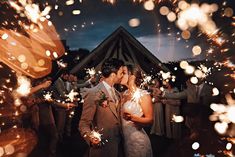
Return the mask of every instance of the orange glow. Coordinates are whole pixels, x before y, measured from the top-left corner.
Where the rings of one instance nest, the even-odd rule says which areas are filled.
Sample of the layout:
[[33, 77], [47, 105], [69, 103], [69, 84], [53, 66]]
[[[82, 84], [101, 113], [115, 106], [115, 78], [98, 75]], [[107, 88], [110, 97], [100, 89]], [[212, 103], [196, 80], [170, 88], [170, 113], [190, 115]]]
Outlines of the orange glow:
[[52, 55], [48, 57], [48, 51], [53, 52], [57, 52], [57, 58], [63, 55], [65, 50], [53, 25], [48, 25], [49, 20], [46, 20], [38, 23], [40, 27], [36, 32], [30, 29], [25, 29], [28, 36], [23, 35], [11, 30], [0, 30], [0, 36], [7, 34], [7, 38], [3, 40], [0, 40], [0, 54], [1, 52], [0, 61], [6, 64], [10, 67], [17, 72], [20, 72], [31, 77], [35, 78], [39, 78], [45, 76], [51, 72], [52, 65], [51, 60], [55, 59]]

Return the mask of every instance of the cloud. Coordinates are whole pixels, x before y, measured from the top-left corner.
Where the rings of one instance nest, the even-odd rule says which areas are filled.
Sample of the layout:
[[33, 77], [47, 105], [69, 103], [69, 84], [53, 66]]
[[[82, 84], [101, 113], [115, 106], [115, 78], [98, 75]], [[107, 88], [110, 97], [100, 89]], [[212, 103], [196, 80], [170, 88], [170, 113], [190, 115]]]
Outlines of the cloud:
[[[177, 41], [175, 35], [168, 36], [167, 34], [159, 34], [157, 35], [153, 35], [143, 36], [137, 37], [138, 42], [139, 41], [151, 52], [160, 60], [163, 62], [176, 61], [189, 58], [193, 58], [192, 50], [191, 49], [193, 45], [193, 43], [185, 43], [181, 38], [181, 41]], [[186, 45], [189, 45], [188, 49], [187, 47], [186, 49]], [[199, 57], [195, 58], [197, 59], [201, 58]]]

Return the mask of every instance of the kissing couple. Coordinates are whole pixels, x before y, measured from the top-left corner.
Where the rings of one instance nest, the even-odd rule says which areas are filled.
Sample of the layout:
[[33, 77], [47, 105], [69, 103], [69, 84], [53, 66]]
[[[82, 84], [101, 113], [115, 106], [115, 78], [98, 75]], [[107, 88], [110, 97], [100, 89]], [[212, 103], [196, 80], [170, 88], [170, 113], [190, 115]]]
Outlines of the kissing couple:
[[[143, 126], [152, 125], [153, 117], [152, 100], [150, 94], [145, 90], [139, 89], [143, 81], [142, 74], [140, 69], [131, 65], [125, 66], [123, 61], [115, 58], [105, 60], [101, 67], [102, 77], [98, 85], [88, 90], [84, 97], [84, 101], [82, 115], [79, 124], [79, 129], [81, 134], [89, 146], [89, 151], [87, 155], [91, 157], [152, 157], [151, 143], [145, 131], [144, 132]], [[127, 86], [127, 90], [121, 93], [114, 88], [114, 84], [119, 84], [121, 82]], [[100, 138], [95, 131], [95, 128], [102, 129], [102, 137]], [[106, 144], [102, 144], [104, 140], [108, 142]]]

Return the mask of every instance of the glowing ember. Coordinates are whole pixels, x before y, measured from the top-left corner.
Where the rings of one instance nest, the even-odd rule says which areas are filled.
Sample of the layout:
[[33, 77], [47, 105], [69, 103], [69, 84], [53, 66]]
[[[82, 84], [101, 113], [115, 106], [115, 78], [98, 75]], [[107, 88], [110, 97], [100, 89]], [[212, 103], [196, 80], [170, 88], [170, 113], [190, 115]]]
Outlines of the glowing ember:
[[22, 103], [20, 99], [15, 99], [14, 104], [16, 106], [20, 106]]
[[194, 142], [192, 145], [192, 149], [195, 150], [197, 150], [200, 146], [198, 142]]
[[160, 14], [163, 15], [168, 15], [169, 13], [170, 12], [168, 7], [164, 6], [163, 5], [160, 9]]
[[4, 40], [6, 40], [8, 38], [8, 34], [4, 33], [1, 38]]
[[73, 15], [78, 15], [82, 12], [79, 10], [73, 10], [72, 14], [73, 12]]
[[190, 81], [192, 84], [197, 84], [198, 82], [198, 81], [197, 77], [192, 77], [191, 76]]
[[9, 144], [4, 147], [4, 148], [6, 155], [10, 155], [14, 153], [15, 149], [13, 145]]
[[204, 75], [202, 71], [198, 69], [196, 69], [194, 73], [197, 78], [202, 78]]
[[219, 95], [219, 91], [215, 86], [212, 90], [213, 94], [213, 96], [215, 96]]
[[226, 145], [226, 149], [229, 150], [231, 150], [232, 146], [232, 143], [227, 143]]
[[190, 65], [186, 67], [185, 72], [188, 74], [193, 74], [195, 70], [196, 69], [192, 66]]
[[74, 4], [74, 0], [68, 0], [67, 2], [66, 0], [66, 5], [73, 5]]
[[174, 22], [176, 19], [176, 14], [174, 12], [170, 12], [167, 16], [167, 18], [170, 22]]
[[233, 16], [233, 12], [234, 13], [232, 8], [229, 7], [224, 10], [224, 15], [228, 17], [232, 17]]
[[186, 69], [188, 66], [189, 65], [187, 61], [182, 61], [180, 62], [180, 66], [182, 69]]
[[153, 1], [151, 0], [149, 0], [144, 3], [144, 8], [149, 11], [153, 10], [155, 7], [155, 5]]
[[183, 116], [179, 116], [173, 115], [172, 120], [177, 123], [180, 123], [184, 121], [184, 120]]
[[199, 55], [201, 54], [201, 50], [202, 51], [200, 46], [197, 45], [193, 47], [192, 51], [194, 55], [194, 56]]
[[190, 31], [184, 30], [181, 34], [182, 38], [187, 40], [188, 39], [189, 39], [191, 35]]
[[228, 124], [224, 122], [220, 123], [219, 122], [215, 123], [214, 127], [217, 132], [221, 134], [225, 134], [228, 128]]
[[134, 19], [130, 19], [129, 22], [129, 26], [134, 27], [138, 27], [140, 24], [140, 20], [137, 18], [132, 18]]
[[17, 87], [16, 92], [21, 96], [27, 96], [30, 92], [31, 87], [31, 83], [29, 79], [28, 78], [23, 76], [19, 76], [17, 79], [18, 85], [18, 89]]

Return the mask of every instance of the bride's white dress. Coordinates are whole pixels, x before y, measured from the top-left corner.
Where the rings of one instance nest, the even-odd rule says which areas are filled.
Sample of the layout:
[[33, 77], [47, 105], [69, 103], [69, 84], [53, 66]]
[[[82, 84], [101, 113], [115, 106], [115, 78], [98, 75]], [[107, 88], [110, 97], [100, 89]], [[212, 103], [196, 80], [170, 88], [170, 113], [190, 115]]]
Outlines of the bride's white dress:
[[[128, 121], [124, 119], [122, 119], [122, 127], [124, 136], [125, 150], [126, 157], [152, 157], [152, 150], [150, 140], [148, 136], [142, 127], [138, 126], [131, 121]], [[139, 117], [141, 117], [143, 116], [143, 112], [140, 104], [139, 103], [139, 99], [142, 95], [147, 94], [148, 94], [148, 92], [144, 90], [138, 89], [138, 94], [132, 99], [127, 101], [123, 104], [122, 113], [125, 112], [127, 112]]]

